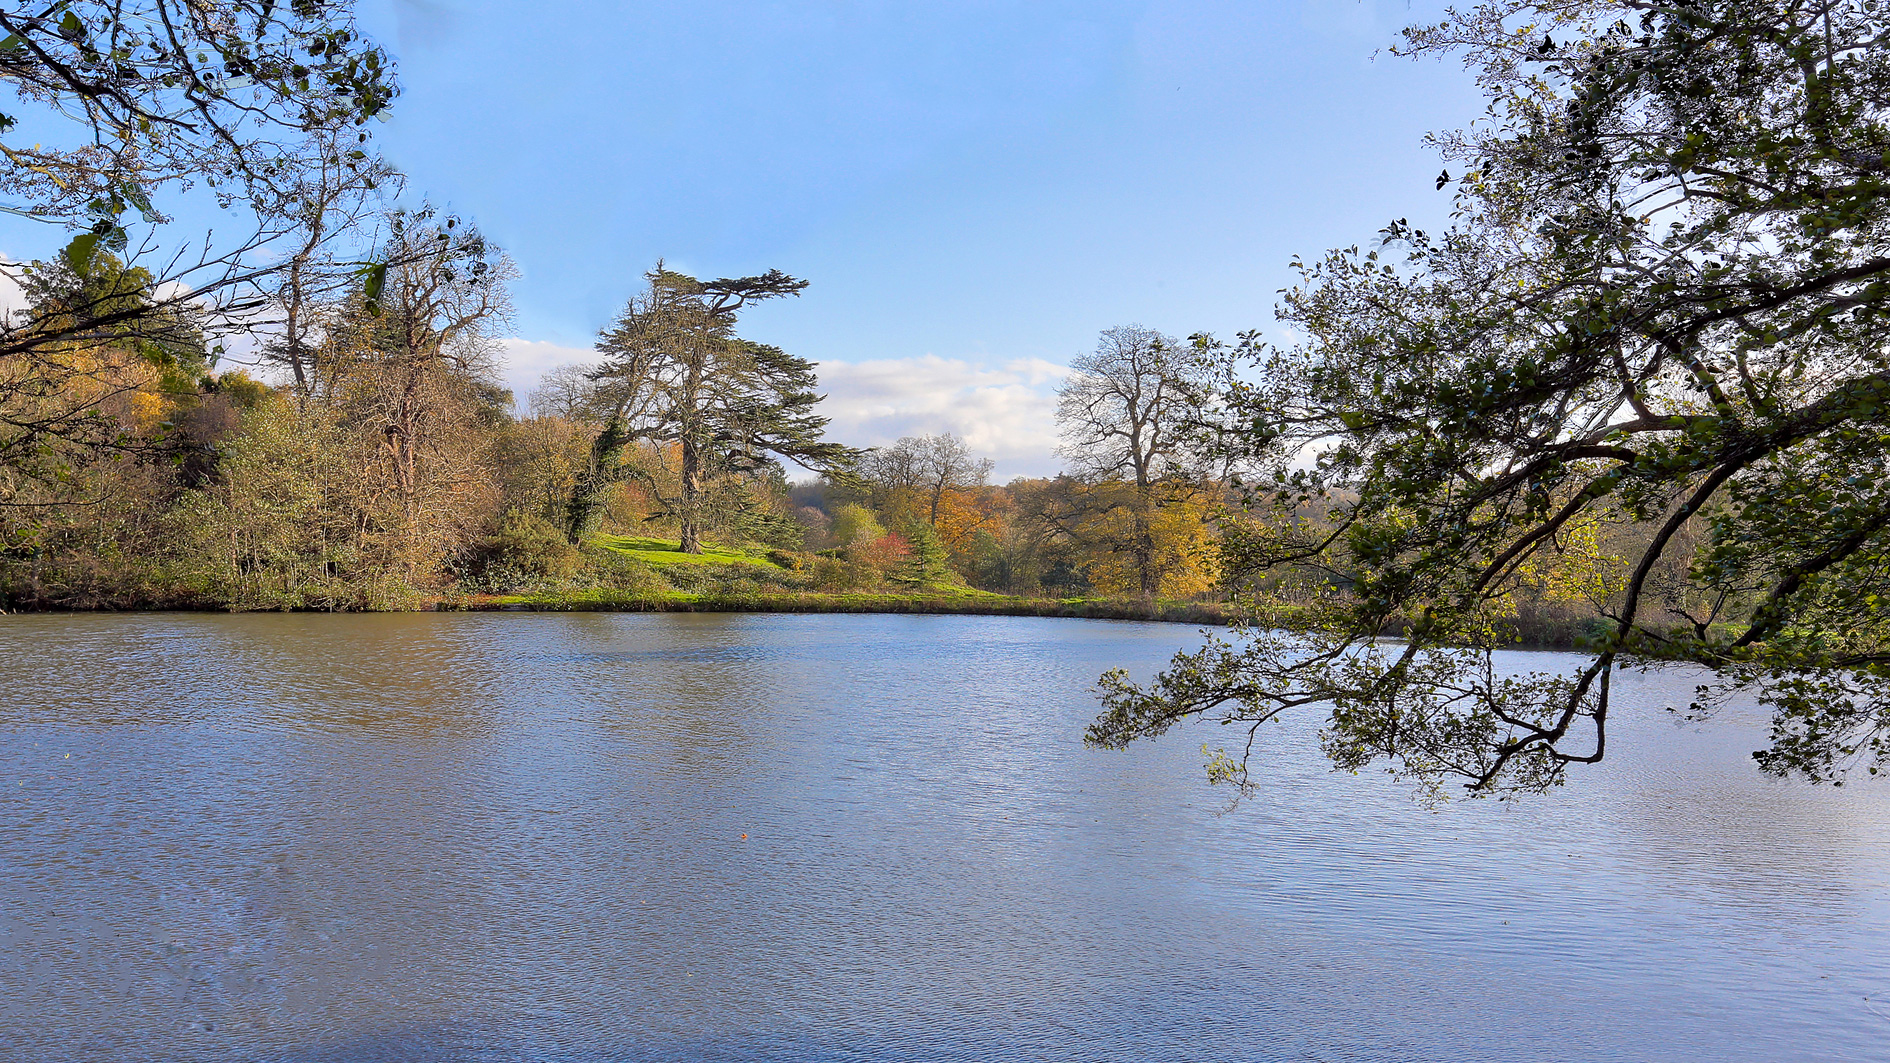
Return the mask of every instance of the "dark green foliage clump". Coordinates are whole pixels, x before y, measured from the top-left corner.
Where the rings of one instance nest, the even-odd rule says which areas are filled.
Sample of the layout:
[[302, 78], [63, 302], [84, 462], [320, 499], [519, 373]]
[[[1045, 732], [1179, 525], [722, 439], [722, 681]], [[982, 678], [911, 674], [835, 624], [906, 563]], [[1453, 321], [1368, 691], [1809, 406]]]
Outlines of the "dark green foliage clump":
[[583, 562], [578, 548], [572, 545], [559, 529], [543, 518], [520, 509], [506, 511], [497, 532], [482, 545], [481, 568], [488, 577], [522, 576], [546, 580], [567, 580], [578, 572]]
[[930, 526], [920, 524], [909, 538], [909, 555], [900, 563], [896, 572], [891, 578], [902, 585], [917, 587], [945, 582], [951, 575], [947, 562], [947, 554], [936, 533]]

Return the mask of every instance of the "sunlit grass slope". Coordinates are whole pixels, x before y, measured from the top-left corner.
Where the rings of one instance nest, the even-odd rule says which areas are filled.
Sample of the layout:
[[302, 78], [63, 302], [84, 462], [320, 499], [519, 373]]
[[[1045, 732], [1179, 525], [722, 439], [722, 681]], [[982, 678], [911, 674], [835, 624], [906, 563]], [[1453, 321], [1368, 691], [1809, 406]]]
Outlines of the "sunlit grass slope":
[[649, 564], [658, 566], [682, 564], [701, 565], [726, 564], [747, 564], [778, 570], [782, 567], [760, 554], [704, 543], [702, 554], [683, 553], [676, 541], [651, 537], [606, 535], [595, 539], [596, 545]]
[[918, 613], [1081, 617], [1103, 619], [1158, 619], [1218, 623], [1224, 618], [1219, 606], [1201, 603], [1022, 598], [949, 582], [843, 589], [822, 581], [821, 566], [837, 567], [837, 561], [805, 553], [762, 548], [751, 550], [705, 543], [702, 554], [683, 553], [675, 540], [646, 536], [600, 535], [588, 544], [619, 560], [610, 583], [551, 586], [521, 592], [458, 594], [439, 599], [433, 607], [448, 609], [604, 610], [709, 612]]

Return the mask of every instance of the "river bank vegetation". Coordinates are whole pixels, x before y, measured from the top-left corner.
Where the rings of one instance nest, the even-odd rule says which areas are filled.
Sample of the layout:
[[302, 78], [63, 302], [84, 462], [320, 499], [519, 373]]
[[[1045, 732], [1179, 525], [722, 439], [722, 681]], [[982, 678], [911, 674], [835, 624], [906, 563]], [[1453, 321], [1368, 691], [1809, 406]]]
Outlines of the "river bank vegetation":
[[[821, 479], [791, 485], [778, 461], [730, 464], [713, 446], [699, 450], [693, 499], [684, 489], [683, 445], [675, 438], [634, 438], [610, 406], [614, 381], [585, 366], [554, 373], [520, 417], [490, 379], [490, 325], [504, 310], [502, 258], [449, 284], [432, 279], [444, 254], [416, 269], [390, 268], [375, 316], [358, 291], [303, 307], [302, 384], [263, 385], [244, 371], [211, 372], [202, 348], [183, 351], [169, 377], [128, 358], [91, 376], [114, 387], [94, 407], [117, 420], [119, 453], [72, 467], [31, 506], [12, 507], [0, 584], [6, 607], [299, 609], [566, 608], [934, 611], [1224, 621], [1231, 586], [1219, 577], [1225, 546], [1252, 538], [1259, 519], [1230, 478], [1213, 476], [1181, 442], [1190, 412], [1171, 400], [1108, 404], [1107, 394], [1181, 389], [1186, 346], [1144, 329], [1112, 329], [1063, 398], [1074, 468], [1058, 477], [987, 483], [989, 464], [952, 435], [920, 436], [862, 452], [825, 444], [842, 459]], [[1571, 645], [1606, 588], [1608, 555], [1597, 547], [1577, 556], [1585, 576], [1563, 563], [1522, 595], [1519, 638]], [[1298, 610], [1343, 588], [1328, 575], [1310, 569], [1268, 575], [1264, 589], [1274, 612]], [[693, 507], [694, 551], [685, 540], [684, 502]], [[472, 234], [451, 245], [491, 254]]]

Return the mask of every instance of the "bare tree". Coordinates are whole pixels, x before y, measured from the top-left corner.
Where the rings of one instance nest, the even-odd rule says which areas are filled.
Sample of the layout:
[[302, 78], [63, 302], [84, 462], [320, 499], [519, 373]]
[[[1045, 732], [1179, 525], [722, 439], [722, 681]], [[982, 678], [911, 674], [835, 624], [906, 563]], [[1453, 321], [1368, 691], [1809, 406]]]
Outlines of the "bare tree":
[[1136, 324], [1104, 330], [1093, 353], [1078, 357], [1060, 390], [1057, 417], [1064, 443], [1058, 452], [1071, 462], [1071, 472], [1083, 480], [1124, 482], [1134, 487], [1126, 501], [1132, 516], [1132, 531], [1125, 546], [1136, 569], [1144, 596], [1154, 596], [1161, 582], [1150, 518], [1163, 502], [1164, 488], [1187, 485], [1196, 460], [1189, 442], [1201, 398], [1192, 358], [1171, 338]]
[[579, 362], [557, 367], [545, 373], [537, 386], [530, 394], [528, 401], [532, 416], [541, 418], [552, 417], [574, 422], [591, 423], [597, 419], [597, 387], [591, 377], [594, 367]]
[[358, 230], [386, 193], [398, 190], [403, 178], [383, 161], [357, 149], [354, 135], [324, 130], [309, 139], [316, 156], [292, 186], [289, 200], [298, 225], [286, 238], [289, 244], [285, 266], [262, 283], [280, 319], [279, 331], [262, 345], [263, 360], [289, 367], [297, 400], [304, 404], [317, 387], [320, 366], [316, 366], [324, 305], [338, 292], [354, 286], [359, 267], [336, 254], [338, 243]]
[[363, 407], [359, 414], [378, 420], [390, 485], [410, 523], [419, 521], [422, 496], [436, 484], [423, 466], [423, 456], [450, 449], [451, 441], [439, 438], [441, 412], [457, 394], [494, 388], [488, 381], [494, 362], [494, 331], [511, 317], [506, 284], [514, 272], [508, 260], [473, 228], [456, 218], [425, 209], [391, 214], [386, 255], [391, 263], [383, 288], [367, 293], [369, 304], [348, 315], [348, 332], [340, 337], [335, 356], [352, 361], [350, 402]]
[[983, 486], [994, 464], [990, 459], [977, 459], [963, 441], [947, 432], [942, 434], [902, 437], [890, 446], [867, 451], [859, 460], [859, 475], [881, 491], [907, 489], [922, 492], [928, 503], [928, 523], [936, 526], [942, 501], [947, 491]]

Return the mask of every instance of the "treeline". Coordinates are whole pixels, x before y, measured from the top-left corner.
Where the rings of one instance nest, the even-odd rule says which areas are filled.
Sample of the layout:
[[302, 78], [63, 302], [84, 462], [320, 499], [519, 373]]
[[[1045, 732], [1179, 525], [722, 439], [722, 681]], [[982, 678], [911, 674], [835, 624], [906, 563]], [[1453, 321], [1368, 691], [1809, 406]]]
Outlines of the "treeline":
[[[360, 287], [331, 299], [298, 298], [301, 333], [293, 346], [278, 332], [259, 353], [265, 361], [293, 366], [292, 383], [268, 387], [243, 371], [215, 372], [199, 316], [177, 308], [165, 343], [153, 343], [151, 314], [138, 315], [136, 330], [43, 343], [35, 349], [33, 372], [14, 375], [0, 394], [0, 410], [21, 447], [0, 471], [0, 593], [10, 607], [177, 605], [384, 607], [408, 603], [440, 579], [443, 562], [483, 532], [505, 495], [501, 477], [511, 397], [489, 382], [495, 328], [506, 318], [504, 259], [460, 220], [422, 211], [388, 216], [385, 277], [371, 301]], [[31, 264], [29, 304], [18, 316], [42, 328], [59, 329], [63, 305], [96, 305], [99, 287], [130, 303], [152, 301], [149, 273], [99, 253], [82, 276], [63, 262]]]
[[[844, 468], [854, 452], [817, 439], [821, 421], [798, 412], [814, 400], [807, 363], [739, 339], [712, 315], [664, 341], [671, 361], [704, 363], [680, 371], [642, 348], [626, 355], [639, 371], [598, 369], [584, 383], [589, 410], [622, 401], [595, 420], [571, 410], [515, 418], [512, 396], [494, 383], [498, 338], [508, 321], [510, 264], [465, 221], [425, 209], [385, 214], [373, 272], [358, 284], [278, 292], [294, 309], [295, 331], [271, 329], [255, 353], [282, 382], [269, 386], [244, 371], [216, 372], [201, 309], [159, 306], [149, 272], [98, 252], [82, 274], [64, 262], [35, 262], [26, 268], [28, 306], [17, 312], [18, 332], [52, 332], [0, 387], [0, 416], [15, 429], [0, 440], [0, 608], [186, 607], [358, 609], [408, 608], [441, 594], [588, 586], [660, 590], [666, 585], [646, 566], [593, 546], [597, 535], [618, 532], [798, 548], [781, 465], [767, 455], [785, 452]], [[671, 312], [681, 303], [716, 304], [716, 285], [657, 270], [650, 285]], [[131, 308], [126, 328], [66, 339], [75, 305], [92, 314], [112, 300]], [[804, 438], [791, 443], [781, 433], [798, 425]], [[555, 380], [538, 405], [556, 402]], [[626, 316], [649, 309], [641, 296]]]
[[[1106, 445], [1077, 437], [1113, 413], [1092, 394], [1078, 417], [1077, 397], [1166, 349], [1155, 333], [1117, 329], [1105, 339], [1121, 348], [1064, 388], [1072, 455], [1095, 466], [1053, 478], [987, 484], [990, 465], [951, 435], [909, 437], [883, 449], [853, 450], [821, 439], [810, 365], [734, 335], [731, 315], [679, 313], [678, 304], [710, 309], [736, 282], [700, 282], [660, 268], [601, 339], [599, 363], [551, 372], [520, 417], [492, 377], [511, 267], [462, 220], [425, 211], [386, 217], [388, 269], [370, 298], [363, 286], [297, 301], [298, 343], [277, 335], [259, 353], [282, 381], [268, 386], [243, 371], [215, 372], [200, 323], [180, 314], [159, 343], [149, 315], [119, 341], [41, 345], [40, 362], [61, 368], [0, 394], [9, 421], [68, 422], [63, 436], [45, 436], [39, 462], [11, 462], [0, 517], [0, 592], [6, 608], [174, 607], [376, 609], [411, 607], [441, 595], [542, 593], [589, 588], [646, 593], [714, 589], [717, 577], [754, 591], [755, 568], [653, 566], [598, 544], [614, 537], [749, 549], [775, 559], [762, 588], [832, 592], [972, 588], [1027, 597], [1188, 598], [1211, 593], [1218, 515], [1230, 497], [1224, 484], [1185, 468], [1178, 443], [1161, 442], [1178, 407], [1131, 411], [1166, 452], [1122, 456], [1151, 472], [1142, 483], [1106, 467]], [[102, 255], [84, 277], [60, 263], [34, 263], [26, 319], [57, 324], [59, 307], [110, 289], [129, 302], [148, 298], [149, 275]], [[819, 481], [790, 486], [780, 456], [827, 465]]]
[[[1334, 509], [1255, 507], [1206, 426], [1219, 393], [1195, 347], [1140, 327], [1110, 329], [1072, 368], [1057, 397], [1064, 473], [989, 484], [992, 464], [951, 434], [915, 436], [863, 451], [824, 440], [811, 363], [737, 335], [735, 314], [753, 300], [798, 292], [803, 284], [780, 274], [702, 282], [659, 266], [599, 340], [597, 362], [551, 371], [520, 410], [493, 374], [508, 313], [509, 262], [465, 221], [426, 209], [384, 215], [376, 283], [294, 292], [296, 333], [276, 330], [256, 352], [278, 383], [214, 369], [203, 322], [176, 308], [143, 312], [121, 337], [40, 345], [41, 376], [8, 381], [0, 405], [9, 422], [64, 426], [5, 466], [7, 507], [0, 508], [0, 608], [394, 609], [464, 595], [853, 593], [989, 593], [1067, 599], [1218, 601], [1241, 590], [1279, 610], [1308, 606], [1353, 592], [1345, 573], [1277, 561], [1281, 543], [1318, 540], [1336, 526]], [[1515, 582], [1513, 617], [1523, 637], [1564, 642], [1619, 589], [1620, 526], [1576, 526]], [[61, 262], [32, 264], [21, 319], [58, 329], [66, 304], [149, 301], [150, 276], [103, 254], [83, 276]], [[712, 546], [768, 559], [769, 563], [650, 564], [651, 548], [683, 554]], [[783, 457], [822, 467], [819, 478], [790, 485]]]
[[1001, 486], [986, 483], [992, 466], [951, 434], [908, 437], [860, 455], [849, 476], [829, 476], [793, 491], [794, 515], [810, 548], [849, 564], [848, 578], [860, 586], [884, 579], [909, 585], [959, 581], [981, 590], [1023, 596], [1190, 600], [1222, 596], [1217, 582], [1221, 528], [1241, 511], [1241, 495], [1224, 467], [1216, 468], [1211, 437], [1202, 432], [1213, 389], [1189, 348], [1153, 330], [1128, 325], [1103, 332], [1095, 351], [1076, 359], [1058, 394], [1057, 418], [1067, 469], [1053, 478], [1019, 478]]
[[[495, 381], [499, 339], [509, 323], [511, 263], [466, 219], [412, 200], [399, 173], [375, 154], [369, 130], [399, 93], [388, 58], [353, 26], [347, 4], [74, 0], [11, 19], [6, 65], [19, 115], [0, 115], [0, 134], [26, 119], [43, 140], [0, 154], [0, 210], [49, 223], [49, 253], [30, 263], [0, 263], [22, 300], [0, 323], [0, 608], [169, 607], [383, 609], [457, 595], [887, 590], [1175, 601], [1252, 591], [1259, 607], [1290, 610], [1361, 595], [1359, 579], [1379, 555], [1358, 528], [1345, 484], [1292, 501], [1293, 488], [1251, 491], [1275, 410], [1289, 410], [1311, 386], [1263, 396], [1238, 378], [1253, 352], [1117, 327], [1075, 363], [1057, 398], [1064, 473], [992, 486], [989, 465], [952, 436], [916, 436], [868, 451], [825, 438], [813, 363], [736, 331], [748, 305], [798, 295], [806, 283], [781, 273], [700, 280], [657, 265], [598, 340], [596, 362], [553, 372], [522, 409]], [[1646, 535], [1641, 518], [1560, 524], [1520, 554], [1497, 603], [1521, 619], [1591, 616], [1619, 593], [1620, 541]], [[209, 193], [223, 234], [183, 238], [164, 204]], [[788, 463], [818, 473], [815, 483], [789, 486]], [[666, 564], [654, 549], [676, 554], [715, 563]]]

